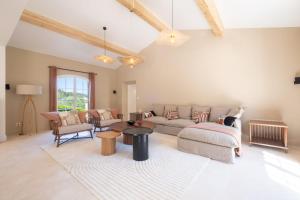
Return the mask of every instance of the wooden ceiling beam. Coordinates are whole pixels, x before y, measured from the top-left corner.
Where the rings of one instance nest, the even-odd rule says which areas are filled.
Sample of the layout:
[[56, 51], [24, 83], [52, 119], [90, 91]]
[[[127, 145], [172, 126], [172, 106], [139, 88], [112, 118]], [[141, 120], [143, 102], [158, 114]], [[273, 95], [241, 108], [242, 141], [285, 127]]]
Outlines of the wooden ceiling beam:
[[[100, 38], [77, 29], [57, 21], [27, 10], [24, 10], [22, 15], [21, 18], [22, 21], [38, 26], [55, 32], [86, 43], [97, 47], [104, 48], [104, 40]], [[107, 42], [106, 43], [106, 49], [110, 51], [124, 56], [135, 55], [137, 54], [124, 48], [118, 46], [114, 44]]]
[[[133, 2], [133, 0], [117, 0], [119, 3], [134, 13], [145, 21], [153, 27], [160, 32], [164, 30], [168, 30], [171, 28], [168, 26], [157, 17], [148, 9], [143, 6], [140, 2], [136, 0]], [[134, 3], [134, 7], [133, 8], [133, 3]]]
[[213, 1], [214, 0], [196, 0], [196, 3], [203, 13], [207, 21], [211, 28], [214, 35], [217, 36], [223, 36], [224, 32], [224, 28], [220, 18], [216, 7]]

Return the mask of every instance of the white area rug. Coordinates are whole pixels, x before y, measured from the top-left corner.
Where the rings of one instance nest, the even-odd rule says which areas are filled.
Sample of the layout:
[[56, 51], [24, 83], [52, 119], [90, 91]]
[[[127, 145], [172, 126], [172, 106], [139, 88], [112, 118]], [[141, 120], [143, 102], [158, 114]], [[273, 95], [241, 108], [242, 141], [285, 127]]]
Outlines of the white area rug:
[[93, 140], [80, 140], [65, 144], [56, 149], [55, 144], [42, 147], [51, 157], [59, 163], [74, 177], [99, 199], [104, 200], [145, 200], [166, 200], [168, 199], [173, 200], [180, 199], [186, 190], [199, 176], [208, 164], [209, 159], [200, 156], [184, 153], [177, 150], [177, 142], [176, 137], [168, 135], [153, 133], [149, 138], [149, 158], [147, 161], [137, 162], [132, 159], [132, 146], [122, 144], [122, 137], [119, 137], [117, 143], [117, 153], [111, 156], [102, 156], [100, 153], [100, 139], [96, 138]]

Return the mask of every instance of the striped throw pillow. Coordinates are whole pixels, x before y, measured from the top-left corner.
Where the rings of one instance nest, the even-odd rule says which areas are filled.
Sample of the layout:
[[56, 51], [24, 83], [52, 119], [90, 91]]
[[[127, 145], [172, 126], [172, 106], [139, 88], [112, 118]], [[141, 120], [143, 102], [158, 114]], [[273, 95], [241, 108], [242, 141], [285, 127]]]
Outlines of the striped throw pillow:
[[179, 117], [179, 115], [177, 111], [169, 111], [166, 116], [167, 119], [170, 120], [178, 119]]
[[209, 112], [202, 112], [194, 111], [192, 114], [192, 119], [195, 123], [206, 122], [208, 121]]

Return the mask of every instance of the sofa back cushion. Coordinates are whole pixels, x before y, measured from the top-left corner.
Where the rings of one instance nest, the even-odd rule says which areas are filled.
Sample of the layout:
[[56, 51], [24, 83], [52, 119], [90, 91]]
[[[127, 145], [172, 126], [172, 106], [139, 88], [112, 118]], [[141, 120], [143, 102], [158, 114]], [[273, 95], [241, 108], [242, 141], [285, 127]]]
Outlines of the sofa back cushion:
[[206, 112], [210, 113], [211, 109], [209, 106], [194, 105], [192, 105], [192, 113], [195, 112]]
[[176, 108], [178, 108], [179, 118], [186, 119], [191, 119], [192, 112], [192, 108], [191, 105], [180, 105]]
[[210, 123], [211, 122], [218, 122], [219, 118], [225, 116], [231, 111], [232, 107], [223, 107], [215, 106], [217, 107], [212, 107], [211, 110], [209, 118]]
[[154, 111], [157, 116], [163, 116], [164, 115], [164, 111], [165, 107], [163, 104], [153, 104], [152, 107], [153, 112]]
[[171, 104], [166, 104], [165, 106], [164, 113], [164, 117], [166, 117], [169, 112], [177, 112], [177, 105]]

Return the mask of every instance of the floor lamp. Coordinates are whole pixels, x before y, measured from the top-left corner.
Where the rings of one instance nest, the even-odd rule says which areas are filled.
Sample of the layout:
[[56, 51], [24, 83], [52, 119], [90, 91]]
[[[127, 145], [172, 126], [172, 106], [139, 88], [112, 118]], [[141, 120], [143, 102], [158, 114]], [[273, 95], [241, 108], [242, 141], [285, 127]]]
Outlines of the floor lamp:
[[17, 85], [16, 88], [16, 94], [21, 95], [25, 95], [25, 100], [23, 106], [21, 115], [22, 115], [21, 127], [21, 131], [20, 135], [24, 135], [24, 127], [25, 113], [26, 109], [30, 108], [31, 107], [33, 109], [32, 112], [34, 120], [34, 126], [32, 125], [32, 121], [30, 119], [30, 126], [31, 128], [32, 126], [36, 134], [37, 132], [37, 113], [35, 104], [32, 97], [33, 96], [42, 94], [42, 88], [41, 86], [33, 85], [27, 85], [23, 84], [21, 85]]

